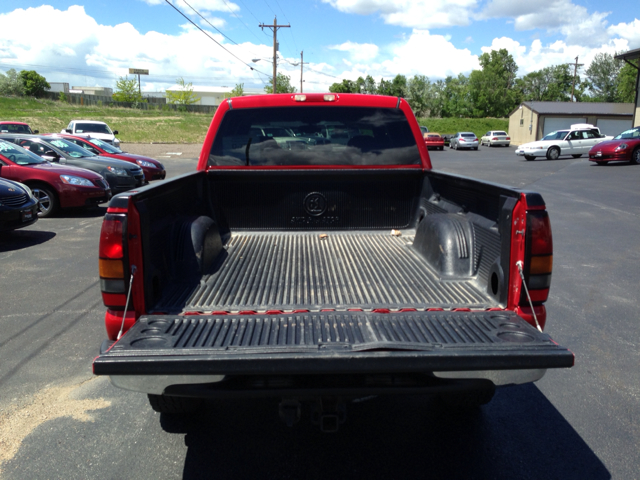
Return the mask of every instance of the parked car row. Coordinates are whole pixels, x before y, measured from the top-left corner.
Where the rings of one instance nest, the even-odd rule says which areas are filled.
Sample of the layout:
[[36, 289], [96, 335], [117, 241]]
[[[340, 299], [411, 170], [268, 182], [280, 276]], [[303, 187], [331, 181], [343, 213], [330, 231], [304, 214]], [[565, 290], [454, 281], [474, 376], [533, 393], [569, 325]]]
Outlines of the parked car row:
[[89, 206], [107, 202], [111, 196], [143, 185], [153, 180], [164, 179], [166, 174], [163, 164], [154, 159], [124, 152], [116, 146], [115, 138], [102, 140], [93, 133], [84, 133], [83, 124], [98, 124], [103, 122], [80, 121], [69, 123], [78, 136], [66, 133], [38, 135], [24, 122], [0, 122], [0, 231], [21, 228], [32, 224], [39, 218], [51, 216], [59, 209]]

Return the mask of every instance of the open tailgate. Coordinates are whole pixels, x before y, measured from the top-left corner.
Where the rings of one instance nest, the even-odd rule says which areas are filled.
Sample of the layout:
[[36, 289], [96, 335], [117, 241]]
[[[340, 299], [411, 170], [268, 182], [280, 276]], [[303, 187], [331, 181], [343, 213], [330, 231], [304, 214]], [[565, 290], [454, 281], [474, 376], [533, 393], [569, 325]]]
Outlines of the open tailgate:
[[412, 311], [386, 314], [356, 311], [337, 312], [182, 316], [158, 315], [141, 317], [121, 339], [93, 361], [94, 374], [101, 375], [299, 374], [410, 372], [559, 368], [570, 367], [575, 363], [573, 353], [557, 344], [546, 334], [539, 332], [512, 312], [502, 311], [473, 312], [465, 311]]

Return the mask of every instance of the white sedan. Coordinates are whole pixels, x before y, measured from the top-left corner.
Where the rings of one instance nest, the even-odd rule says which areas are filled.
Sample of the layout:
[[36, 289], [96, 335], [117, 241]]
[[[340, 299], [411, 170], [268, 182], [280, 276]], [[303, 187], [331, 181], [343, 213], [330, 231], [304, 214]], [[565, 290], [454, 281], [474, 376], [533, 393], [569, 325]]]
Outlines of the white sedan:
[[496, 146], [504, 146], [508, 147], [510, 144], [510, 138], [505, 131], [488, 131], [485, 135], [481, 137], [480, 145], [486, 145], [491, 147]]
[[613, 137], [600, 134], [599, 128], [586, 124], [571, 125], [571, 129], [555, 131], [548, 134], [539, 141], [524, 144], [516, 149], [517, 156], [524, 156], [526, 160], [530, 161], [540, 157], [545, 157], [550, 160], [555, 160], [562, 156], [570, 156], [577, 158], [587, 154], [592, 147], [599, 143], [612, 138]]

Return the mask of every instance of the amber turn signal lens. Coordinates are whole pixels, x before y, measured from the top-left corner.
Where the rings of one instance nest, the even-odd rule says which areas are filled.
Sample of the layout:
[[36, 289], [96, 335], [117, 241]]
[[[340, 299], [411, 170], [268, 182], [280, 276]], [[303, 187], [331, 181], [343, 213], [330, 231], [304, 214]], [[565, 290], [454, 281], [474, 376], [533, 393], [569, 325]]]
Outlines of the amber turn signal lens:
[[532, 256], [530, 264], [530, 274], [534, 275], [543, 274], [547, 274], [552, 272], [553, 255], [549, 255], [547, 256]]
[[121, 279], [124, 278], [124, 272], [123, 263], [121, 260], [99, 259], [99, 276], [103, 278], [117, 278]]

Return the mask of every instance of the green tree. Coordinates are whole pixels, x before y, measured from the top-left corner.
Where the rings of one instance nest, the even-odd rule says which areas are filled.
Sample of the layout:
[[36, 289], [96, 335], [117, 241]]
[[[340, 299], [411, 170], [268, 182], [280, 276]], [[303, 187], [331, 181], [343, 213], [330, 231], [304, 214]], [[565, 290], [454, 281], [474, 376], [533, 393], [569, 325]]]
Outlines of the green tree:
[[[573, 79], [573, 75], [568, 64], [551, 66], [528, 74], [521, 78], [516, 80], [517, 88], [521, 91], [523, 99], [529, 101], [570, 101]], [[578, 76], [576, 84], [579, 88], [580, 81]]]
[[[290, 84], [290, 76], [285, 75], [282, 73], [277, 73], [276, 80], [276, 93], [294, 93], [298, 90]], [[274, 79], [270, 78], [268, 84], [264, 88], [265, 93], [273, 93], [273, 80]]]
[[34, 70], [27, 71], [23, 70], [19, 73], [24, 85], [24, 96], [41, 97], [50, 88], [50, 84], [46, 80], [46, 78], [40, 75]]
[[469, 77], [459, 73], [458, 77], [449, 76], [444, 80], [444, 84], [441, 90], [442, 117], [470, 117], [472, 113], [472, 106], [469, 85]]
[[469, 77], [469, 89], [473, 107], [473, 117], [506, 117], [509, 113], [520, 101], [519, 91], [515, 88], [516, 75], [518, 68], [513, 58], [506, 49], [493, 50], [489, 53], [483, 53], [479, 59], [481, 70], [473, 70]]
[[406, 98], [407, 94], [407, 80], [405, 76], [398, 74], [393, 80], [389, 81], [382, 79], [381, 80], [377, 89], [377, 93], [381, 95], [386, 95]]
[[112, 97], [114, 101], [123, 102], [141, 102], [142, 98], [139, 92], [139, 88], [137, 80], [134, 78], [130, 79], [127, 77], [119, 77], [116, 83], [116, 90]]
[[4, 74], [0, 73], [0, 95], [5, 96], [22, 96], [24, 93], [24, 84], [21, 76], [17, 73], [15, 69], [10, 69]]
[[359, 93], [359, 89], [357, 83], [347, 79], [343, 79], [342, 82], [333, 84], [329, 87], [329, 91], [333, 93]]
[[167, 99], [167, 103], [179, 105], [192, 105], [197, 103], [200, 99], [193, 91], [193, 87], [191, 82], [187, 83], [182, 77], [176, 80], [176, 84], [181, 88], [173, 91], [167, 90], [165, 93]]
[[429, 112], [429, 102], [432, 92], [431, 93], [432, 88], [429, 78], [423, 75], [416, 75], [408, 81], [407, 88], [407, 96], [406, 98], [412, 109], [416, 117], [425, 117]]
[[244, 85], [245, 84], [241, 83], [240, 84], [236, 84], [234, 88], [229, 93], [225, 94], [225, 98], [240, 97], [244, 95]]
[[[637, 68], [625, 62], [619, 72], [617, 83], [616, 101], [624, 103], [633, 103], [635, 100], [635, 88], [638, 72]], [[638, 64], [638, 59], [633, 63]]]
[[367, 94], [376, 94], [377, 92], [377, 88], [376, 83], [373, 77], [369, 75], [366, 75], [368, 76], [364, 79], [360, 88], [360, 93]]
[[612, 102], [616, 101], [617, 95], [618, 77], [622, 66], [621, 61], [617, 60], [610, 54], [601, 52], [595, 55], [593, 60], [585, 72], [587, 79], [587, 86], [591, 93], [591, 96], [594, 101], [605, 102]]

